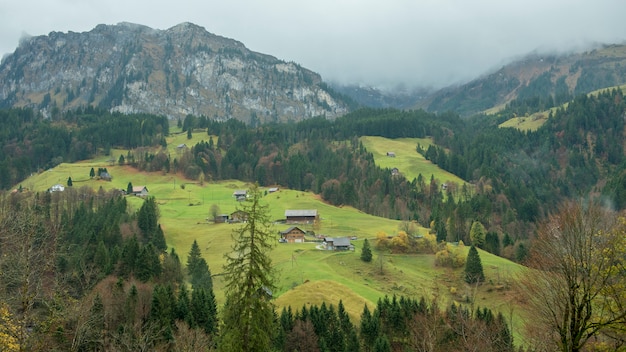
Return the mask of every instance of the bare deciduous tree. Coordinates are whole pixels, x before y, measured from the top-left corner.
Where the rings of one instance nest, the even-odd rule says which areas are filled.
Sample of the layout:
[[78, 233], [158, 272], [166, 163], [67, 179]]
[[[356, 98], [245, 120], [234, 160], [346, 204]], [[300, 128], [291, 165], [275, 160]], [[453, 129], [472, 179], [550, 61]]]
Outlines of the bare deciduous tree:
[[552, 343], [551, 350], [555, 347], [562, 351], [580, 351], [592, 337], [609, 338], [601, 332], [611, 330], [623, 330], [626, 325], [625, 288], [626, 235], [626, 220], [595, 203], [585, 204], [578, 202], [569, 202], [562, 205], [556, 214], [550, 216], [540, 228], [537, 239], [533, 243], [528, 263], [531, 267], [520, 280], [521, 287], [529, 304], [533, 318], [528, 324], [530, 330], [547, 332]]

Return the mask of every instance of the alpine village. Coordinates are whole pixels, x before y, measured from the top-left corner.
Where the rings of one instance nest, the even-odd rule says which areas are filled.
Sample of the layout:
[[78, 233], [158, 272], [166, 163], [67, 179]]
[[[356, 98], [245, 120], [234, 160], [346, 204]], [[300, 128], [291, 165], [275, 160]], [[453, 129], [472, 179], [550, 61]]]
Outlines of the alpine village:
[[410, 97], [395, 106], [373, 89], [326, 83], [320, 75], [298, 64], [247, 49], [243, 44], [187, 22], [162, 31], [131, 23], [97, 26], [88, 32], [55, 32], [26, 39], [0, 63], [0, 351], [330, 351], [334, 352], [447, 351], [626, 351], [626, 45], [601, 45], [592, 50], [552, 56], [530, 54], [467, 83]]

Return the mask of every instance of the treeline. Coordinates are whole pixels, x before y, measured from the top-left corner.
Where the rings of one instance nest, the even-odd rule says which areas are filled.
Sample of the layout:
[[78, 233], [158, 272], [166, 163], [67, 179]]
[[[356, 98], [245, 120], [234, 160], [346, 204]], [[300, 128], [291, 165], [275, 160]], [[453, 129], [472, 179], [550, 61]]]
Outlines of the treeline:
[[[3, 279], [0, 283], [0, 315], [3, 325], [0, 335], [1, 349], [50, 350], [220, 350], [220, 318], [224, 313], [217, 310], [210, 271], [196, 241], [191, 247], [184, 266], [175, 250], [165, 251], [163, 232], [158, 223], [158, 209], [153, 198], [147, 198], [137, 212], [130, 211], [125, 198], [116, 192], [95, 191], [85, 187], [53, 193], [16, 193], [0, 198], [0, 265]], [[305, 306], [294, 313], [290, 307], [274, 314], [275, 320], [266, 330], [275, 351], [335, 351], [458, 350], [477, 345], [487, 351], [513, 351], [513, 342], [506, 319], [486, 309], [471, 310], [454, 304], [443, 312], [435, 303], [395, 297], [380, 299], [372, 313], [366, 305], [357, 324], [348, 317], [341, 301], [336, 309], [333, 305]]]
[[[178, 255], [173, 249], [168, 253], [163, 232], [158, 222], [159, 214], [154, 198], [147, 198], [137, 212], [130, 211], [125, 198], [115, 191], [103, 192], [84, 187], [79, 189], [69, 188], [64, 192], [46, 193], [14, 193], [0, 198], [0, 265], [2, 276], [0, 283], [0, 320], [4, 323], [0, 333], [0, 349], [7, 350], [144, 350], [171, 344], [177, 334], [193, 334], [208, 342], [217, 329], [217, 310], [210, 271], [195, 242], [189, 253], [185, 270]], [[191, 283], [191, 291], [184, 285], [185, 280]]]
[[126, 115], [108, 112], [90, 107], [64, 113], [49, 119], [30, 109], [18, 109], [0, 110], [0, 144], [2, 148], [0, 155], [0, 189], [7, 189], [15, 185], [33, 173], [53, 167], [63, 162], [71, 162], [87, 159], [100, 154], [107, 155], [112, 147], [129, 149], [143, 146], [166, 145], [165, 138], [169, 132], [168, 120], [164, 117], [144, 114]]
[[492, 351], [515, 351], [513, 340], [508, 323], [501, 313], [495, 314], [490, 310], [478, 308], [474, 311], [454, 304], [442, 311], [436, 303], [427, 304], [424, 298], [418, 300], [395, 296], [380, 298], [372, 313], [366, 305], [357, 324], [353, 324], [340, 301], [337, 307], [323, 303], [319, 306], [303, 307], [294, 313], [291, 307], [283, 309], [280, 315], [276, 346], [276, 351], [329, 351], [380, 352], [403, 351], [454, 351], [469, 350]]

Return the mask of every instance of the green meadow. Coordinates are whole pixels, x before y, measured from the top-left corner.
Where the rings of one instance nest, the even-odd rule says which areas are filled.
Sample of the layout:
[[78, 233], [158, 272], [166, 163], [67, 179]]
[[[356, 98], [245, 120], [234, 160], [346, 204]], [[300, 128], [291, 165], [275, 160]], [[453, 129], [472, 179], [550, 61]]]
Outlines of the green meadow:
[[[427, 160], [415, 150], [419, 143], [425, 150], [432, 144], [434, 144], [430, 138], [406, 138], [392, 139], [375, 136], [365, 136], [360, 139], [366, 149], [373, 154], [376, 164], [383, 168], [398, 168], [400, 173], [408, 180], [412, 180], [421, 174], [426, 182], [429, 182], [431, 175], [441, 183], [453, 182], [462, 185], [465, 181], [453, 174], [441, 169]], [[387, 152], [391, 152], [395, 153], [395, 157], [391, 157], [387, 156]]]
[[[551, 112], [553, 115], [560, 108], [566, 109], [569, 103], [565, 103], [558, 107], [554, 107], [544, 111], [534, 113], [528, 116], [524, 116], [514, 117], [500, 124], [499, 127], [504, 128], [508, 127], [511, 128], [516, 128], [522, 131], [534, 131], [541, 127], [547, 120]], [[590, 96], [596, 96], [599, 94], [608, 90], [616, 89], [620, 89], [624, 92], [626, 92], [626, 85], [600, 89], [589, 93]], [[497, 110], [494, 110], [490, 113], [497, 113]]]
[[[366, 237], [374, 246], [377, 232], [383, 232], [392, 235], [398, 232], [402, 222], [370, 215], [348, 206], [340, 207], [329, 205], [312, 193], [285, 189], [265, 194], [262, 201], [268, 205], [272, 220], [282, 220], [286, 209], [317, 209], [321, 219], [318, 225], [302, 225], [302, 229], [320, 235], [335, 237], [354, 236], [355, 251], [336, 252], [319, 249], [316, 236], [309, 236], [309, 242], [298, 244], [278, 243], [278, 232], [290, 226], [276, 222], [271, 230], [276, 234], [276, 244], [270, 253], [276, 272], [275, 302], [278, 307], [290, 306], [298, 310], [304, 305], [327, 303], [336, 305], [341, 300], [352, 317], [357, 320], [366, 304], [373, 308], [378, 299], [385, 296], [402, 295], [418, 298], [436, 299], [442, 304], [474, 301], [476, 305], [488, 307], [503, 312], [515, 311], [514, 325], [519, 327], [520, 315], [514, 288], [515, 276], [524, 268], [503, 258], [480, 251], [487, 282], [479, 287], [469, 287], [463, 280], [463, 269], [438, 268], [434, 263], [434, 255], [404, 255], [375, 251], [373, 262], [365, 263], [360, 260], [361, 246]], [[121, 166], [114, 162], [124, 151], [115, 149], [111, 155], [72, 164], [64, 163], [35, 175], [22, 182], [22, 186], [35, 191], [44, 191], [56, 183], [65, 185], [68, 177], [72, 177], [75, 190], [85, 186], [94, 189], [125, 189], [130, 181], [135, 186], [146, 186], [159, 205], [160, 221], [169, 247], [175, 249], [184, 265], [193, 241], [197, 240], [213, 274], [216, 298], [220, 304], [224, 302], [224, 283], [221, 274], [225, 260], [224, 255], [231, 250], [233, 234], [240, 225], [210, 222], [210, 207], [216, 205], [221, 213], [229, 214], [237, 209], [238, 203], [232, 195], [235, 190], [247, 189], [250, 185], [237, 180], [198, 183], [173, 174], [140, 172], [128, 166]], [[367, 149], [374, 153], [375, 161], [384, 167], [399, 167], [406, 176], [432, 175], [443, 181], [464, 182], [426, 161], [414, 150], [418, 142], [425, 146], [430, 141], [414, 139], [391, 140], [375, 137], [363, 137], [363, 142]], [[112, 182], [90, 179], [89, 173], [92, 168], [106, 167], [113, 178]], [[138, 210], [143, 201], [139, 197], [127, 196], [132, 209]], [[173, 146], [182, 143], [194, 143], [177, 135], [167, 142]], [[386, 151], [395, 151], [396, 158], [385, 157]], [[419, 228], [422, 234], [429, 229]]]

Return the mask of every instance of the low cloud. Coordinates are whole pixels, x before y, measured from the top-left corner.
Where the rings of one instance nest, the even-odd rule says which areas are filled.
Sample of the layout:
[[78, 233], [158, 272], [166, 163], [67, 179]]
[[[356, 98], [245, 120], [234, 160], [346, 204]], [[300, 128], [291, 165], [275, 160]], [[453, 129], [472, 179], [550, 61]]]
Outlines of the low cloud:
[[379, 1], [365, 0], [322, 0], [315, 2], [303, 2], [287, 0], [237, 0], [225, 2], [212, 1], [200, 3], [189, 0], [182, 0], [174, 4], [163, 0], [139, 1], [50, 0], [46, 1], [24, 0], [0, 4], [0, 53], [14, 52], [23, 33], [43, 35], [53, 31], [88, 31], [101, 23], [133, 22], [159, 29], [166, 29], [182, 22], [191, 22], [204, 27], [210, 32], [240, 41], [252, 50], [272, 55], [287, 61], [293, 61], [321, 74], [325, 80], [388, 87], [400, 85], [440, 87], [469, 80], [530, 52], [558, 52], [584, 49], [598, 43], [625, 43], [626, 31], [622, 18], [626, 10], [626, 3], [618, 0], [600, 0], [592, 2], [579, 0], [526, 1], [466, 0], [428, 0], [422, 1], [400, 0]]

